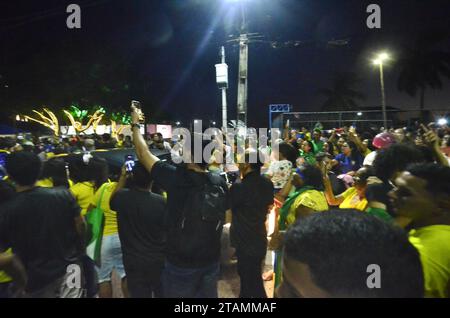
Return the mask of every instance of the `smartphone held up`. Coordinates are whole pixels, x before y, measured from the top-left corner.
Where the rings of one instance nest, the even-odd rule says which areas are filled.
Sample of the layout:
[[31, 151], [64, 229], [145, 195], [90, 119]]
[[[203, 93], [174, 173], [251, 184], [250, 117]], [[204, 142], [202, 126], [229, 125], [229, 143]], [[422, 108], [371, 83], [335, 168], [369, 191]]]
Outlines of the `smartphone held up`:
[[145, 119], [144, 120], [144, 115], [142, 111], [142, 107], [140, 102], [136, 100], [132, 100], [131, 105], [133, 107], [136, 109], [139, 115], [139, 119], [140, 123], [144, 123]]
[[126, 172], [128, 173], [132, 173], [135, 165], [135, 161], [133, 156], [131, 155], [127, 155], [125, 158], [125, 162]]

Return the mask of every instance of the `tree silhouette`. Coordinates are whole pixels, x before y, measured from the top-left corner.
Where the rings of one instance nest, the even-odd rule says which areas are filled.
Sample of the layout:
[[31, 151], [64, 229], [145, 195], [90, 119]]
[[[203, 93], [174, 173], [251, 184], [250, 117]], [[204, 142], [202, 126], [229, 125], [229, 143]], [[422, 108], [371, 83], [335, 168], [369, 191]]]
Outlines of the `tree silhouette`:
[[326, 98], [321, 109], [324, 111], [349, 111], [356, 110], [360, 107], [358, 101], [365, 100], [365, 95], [356, 89], [359, 82], [359, 80], [354, 72], [339, 72], [334, 75], [331, 88], [320, 89], [318, 93]]
[[418, 92], [420, 95], [420, 108], [422, 115], [425, 107], [425, 93], [428, 88], [435, 89], [443, 89], [443, 78], [450, 79], [450, 53], [441, 49], [439, 45], [445, 41], [450, 39], [450, 34], [447, 32], [435, 32], [426, 34], [418, 38], [412, 47], [406, 47], [401, 54], [397, 63], [400, 72], [397, 85], [400, 92], [405, 92], [412, 97], [416, 97]]

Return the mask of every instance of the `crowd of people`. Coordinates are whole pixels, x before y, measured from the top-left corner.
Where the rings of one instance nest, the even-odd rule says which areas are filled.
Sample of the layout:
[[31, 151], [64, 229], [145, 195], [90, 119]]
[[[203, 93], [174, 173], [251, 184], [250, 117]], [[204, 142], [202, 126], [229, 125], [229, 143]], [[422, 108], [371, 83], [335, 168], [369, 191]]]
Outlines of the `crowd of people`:
[[[174, 145], [154, 133], [147, 141], [141, 134], [139, 109], [132, 108], [132, 136], [78, 136], [61, 139], [17, 140], [10, 138], [0, 140], [4, 181], [0, 183], [0, 297], [112, 297], [112, 274], [114, 270], [120, 278], [124, 297], [218, 298], [217, 282], [220, 275], [224, 225], [231, 222], [230, 237], [240, 279], [240, 298], [266, 298], [264, 280], [275, 280], [275, 297], [450, 297], [450, 187], [449, 128], [423, 124], [415, 130], [400, 129], [383, 131], [373, 135], [345, 127], [326, 131], [322, 129], [287, 129], [284, 138], [271, 145], [255, 145], [248, 141], [239, 161], [231, 146], [225, 143], [201, 161], [175, 165], [153, 155], [153, 148], [171, 152]], [[138, 159], [132, 168], [113, 171], [106, 160], [96, 156], [94, 150], [133, 147]], [[374, 265], [380, 269], [381, 284], [368, 284], [368, 268]], [[272, 255], [274, 271], [262, 273], [267, 254]], [[210, 142], [195, 135], [204, 150]], [[79, 268], [77, 278], [68, 268]], [[255, 155], [267, 160], [250, 161]], [[93, 221], [96, 215], [101, 215], [100, 223]], [[269, 226], [271, 216], [276, 220], [274, 226]], [[92, 242], [99, 253], [91, 252]]]

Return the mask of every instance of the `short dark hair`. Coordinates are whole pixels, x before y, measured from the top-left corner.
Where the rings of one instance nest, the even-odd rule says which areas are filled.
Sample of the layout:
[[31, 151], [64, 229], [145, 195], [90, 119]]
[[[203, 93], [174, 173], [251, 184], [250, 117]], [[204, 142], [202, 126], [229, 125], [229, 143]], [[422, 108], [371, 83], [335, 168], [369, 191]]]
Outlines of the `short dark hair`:
[[145, 189], [149, 188], [152, 182], [151, 174], [147, 171], [147, 170], [140, 162], [136, 161], [135, 165], [133, 168], [133, 176], [132, 181], [133, 179], [133, 185], [140, 188]]
[[298, 156], [298, 152], [297, 151], [290, 143], [286, 142], [282, 142], [278, 144], [278, 150], [286, 159], [287, 160], [291, 162], [294, 167], [296, 164], [296, 160]]
[[30, 186], [35, 184], [41, 174], [42, 162], [36, 154], [29, 152], [16, 152], [7, 156], [5, 168], [6, 168], [8, 174], [13, 181], [22, 186]]
[[426, 187], [429, 192], [434, 195], [441, 194], [446, 195], [450, 195], [450, 167], [445, 166], [433, 163], [428, 163], [426, 164], [413, 164], [407, 167], [406, 171], [417, 177], [418, 177], [427, 181], [427, 185]]
[[[285, 238], [285, 252], [287, 257], [308, 265], [313, 280], [317, 286], [336, 297], [384, 297], [388, 298], [401, 297], [423, 297], [424, 291], [424, 281], [422, 268], [418, 252], [409, 241], [406, 232], [379, 219], [352, 209], [353, 210], [334, 210], [315, 214], [296, 223], [288, 231]], [[369, 274], [367, 270], [370, 264], [377, 264], [381, 269], [382, 279], [381, 288], [368, 289], [367, 282]]]
[[[264, 156], [261, 151], [251, 148], [247, 148], [249, 149], [246, 149], [244, 154], [245, 162], [246, 163], [250, 163], [250, 165], [251, 169], [254, 171], [260, 172], [261, 170], [261, 168], [264, 164], [265, 163], [260, 160], [265, 157]], [[250, 160], [252, 156], [257, 156], [256, 161], [257, 162], [251, 163], [250, 162]]]
[[51, 178], [53, 182], [53, 186], [56, 187], [62, 186], [63, 187], [69, 188], [69, 184], [67, 174], [66, 168], [66, 164], [64, 160], [60, 158], [53, 158], [43, 163], [42, 173], [40, 177], [42, 179]]
[[300, 171], [303, 176], [302, 177], [304, 184], [304, 186], [312, 186], [315, 190], [322, 191], [324, 188], [323, 178], [321, 170], [316, 166], [308, 163], [304, 163], [297, 171]]
[[373, 165], [377, 177], [386, 182], [391, 178], [396, 171], [404, 171], [409, 164], [415, 163], [419, 163], [424, 161], [423, 154], [414, 146], [409, 145], [405, 144], [393, 144], [392, 146], [386, 149], [380, 150], [375, 158]]
[[95, 156], [89, 160], [89, 161], [87, 169], [89, 181], [93, 181], [95, 189], [99, 189], [102, 185], [108, 181], [109, 171], [109, 167], [107, 161], [103, 158]]

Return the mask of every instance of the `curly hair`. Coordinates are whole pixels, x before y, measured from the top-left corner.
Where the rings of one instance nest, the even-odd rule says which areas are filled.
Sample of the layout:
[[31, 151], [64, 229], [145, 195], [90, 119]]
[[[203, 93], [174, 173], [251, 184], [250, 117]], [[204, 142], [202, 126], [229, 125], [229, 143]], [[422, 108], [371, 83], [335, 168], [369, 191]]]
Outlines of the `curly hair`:
[[407, 168], [408, 165], [415, 163], [420, 163], [424, 161], [423, 155], [421, 151], [417, 149], [417, 147], [406, 144], [395, 144], [390, 147], [379, 151], [374, 161], [373, 166], [375, 170], [375, 175], [380, 179], [386, 182], [392, 178], [396, 172], [403, 171]]

